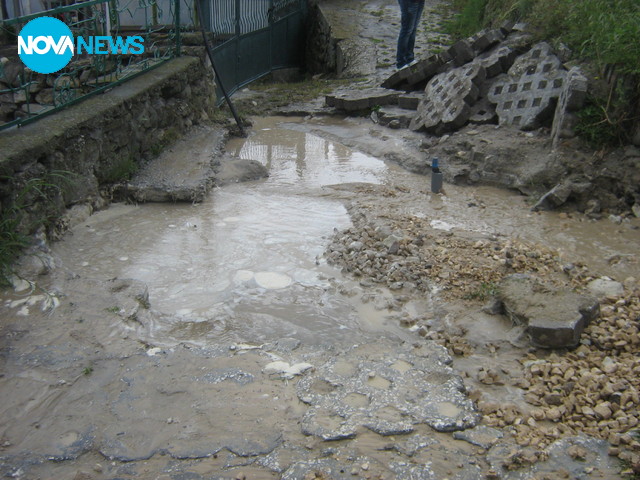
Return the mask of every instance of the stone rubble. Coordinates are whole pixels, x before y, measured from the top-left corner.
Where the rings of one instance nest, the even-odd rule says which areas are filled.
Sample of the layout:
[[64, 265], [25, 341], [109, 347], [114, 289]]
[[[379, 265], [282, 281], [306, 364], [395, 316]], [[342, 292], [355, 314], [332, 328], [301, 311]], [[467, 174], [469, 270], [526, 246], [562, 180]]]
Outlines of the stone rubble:
[[[495, 442], [497, 461], [493, 478], [520, 478], [521, 467], [528, 465], [540, 475], [531, 478], [557, 478], [545, 471], [552, 462], [553, 451], [561, 445], [569, 458], [584, 465], [584, 450], [590, 455], [590, 448], [566, 446], [569, 438], [588, 438], [611, 456], [621, 458], [627, 473], [640, 471], [640, 443], [637, 438], [640, 410], [640, 361], [636, 354], [640, 345], [640, 283], [631, 277], [620, 283], [594, 276], [583, 264], [562, 264], [558, 253], [541, 246], [490, 238], [478, 240], [434, 231], [425, 218], [395, 216], [386, 227], [376, 224], [364, 215], [355, 215], [353, 227], [337, 234], [327, 252], [327, 260], [364, 282], [383, 285], [393, 290], [403, 288], [428, 294], [436, 289], [442, 298], [486, 302], [498, 292], [501, 279], [510, 274], [519, 273], [535, 274], [554, 288], [567, 288], [599, 294], [600, 314], [587, 325], [579, 336], [579, 346], [573, 350], [543, 351], [531, 350], [521, 359], [522, 371], [499, 372], [489, 368], [479, 369], [478, 380], [481, 384], [521, 389], [526, 404], [498, 402], [478, 391], [469, 392], [483, 415], [482, 428], [493, 427], [514, 436], [516, 446]], [[464, 339], [465, 333], [430, 328], [427, 320], [414, 319], [407, 326], [418, 329], [419, 334], [443, 344], [454, 357], [472, 355], [474, 348]], [[470, 430], [457, 436], [470, 436]]]
[[[469, 123], [497, 123], [528, 131], [553, 122], [552, 138], [555, 146], [560, 138], [567, 138], [574, 135], [575, 113], [583, 104], [587, 91], [587, 79], [578, 67], [574, 66], [568, 71], [550, 46], [544, 41], [531, 46], [531, 36], [512, 25], [506, 24], [499, 29], [486, 29], [469, 38], [460, 40], [444, 52], [420, 59], [415, 65], [398, 70], [382, 82], [383, 91], [424, 91], [409, 127], [416, 131], [425, 131], [439, 136], [457, 130]], [[373, 89], [352, 93], [335, 94], [326, 96], [326, 105], [342, 111], [360, 113], [368, 108], [388, 104], [399, 104], [399, 98], [387, 96], [380, 102], [380, 92]], [[396, 121], [390, 128], [401, 128]], [[413, 104], [401, 107], [413, 110]]]

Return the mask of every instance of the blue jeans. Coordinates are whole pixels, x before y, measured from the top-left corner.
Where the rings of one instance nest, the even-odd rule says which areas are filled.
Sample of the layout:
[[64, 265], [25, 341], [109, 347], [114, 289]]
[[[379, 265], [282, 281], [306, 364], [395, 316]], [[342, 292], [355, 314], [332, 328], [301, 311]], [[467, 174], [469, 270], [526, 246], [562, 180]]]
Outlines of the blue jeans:
[[422, 13], [425, 4], [425, 0], [398, 0], [401, 12], [401, 26], [397, 46], [396, 66], [400, 68], [414, 60], [414, 48], [417, 29]]

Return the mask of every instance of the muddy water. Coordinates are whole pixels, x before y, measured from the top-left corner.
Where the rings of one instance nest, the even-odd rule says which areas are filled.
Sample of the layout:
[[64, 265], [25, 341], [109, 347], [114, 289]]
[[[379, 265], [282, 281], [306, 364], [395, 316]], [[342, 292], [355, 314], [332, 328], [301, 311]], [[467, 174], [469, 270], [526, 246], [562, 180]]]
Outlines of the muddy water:
[[362, 303], [360, 296], [335, 295], [345, 280], [321, 258], [330, 234], [351, 225], [340, 195], [332, 186], [348, 183], [399, 185], [419, 193], [417, 201], [405, 204], [406, 213], [430, 219], [432, 227], [445, 230], [463, 230], [537, 242], [559, 249], [568, 261], [583, 261], [602, 273], [623, 279], [637, 269], [637, 254], [640, 236], [637, 224], [589, 221], [580, 216], [562, 217], [555, 213], [532, 213], [526, 197], [487, 187], [473, 189], [446, 185], [446, 195], [430, 195], [427, 177], [411, 174], [391, 164], [349, 148], [336, 141], [343, 135], [354, 136], [354, 126], [333, 118], [304, 123], [281, 119], [259, 119], [249, 139], [232, 139], [226, 150], [237, 157], [261, 161], [270, 171], [269, 179], [217, 188], [199, 205], [170, 204], [116, 205], [89, 218], [54, 248], [66, 268], [94, 278], [135, 278], [148, 284], [152, 307], [165, 315], [150, 334], [158, 343], [254, 340], [258, 342], [290, 335], [312, 344], [330, 342], [340, 338], [350, 341], [348, 333], [396, 328], [385, 321], [387, 312], [377, 306]]
[[270, 176], [266, 180], [226, 186], [214, 190], [201, 205], [176, 204], [116, 205], [91, 217], [54, 247], [64, 266], [85, 276], [101, 278], [134, 278], [148, 284], [152, 307], [165, 315], [166, 322], [160, 322], [152, 334], [155, 342], [166, 343], [181, 341], [203, 342], [248, 339], [257, 342], [291, 335], [309, 343], [334, 341], [337, 331], [344, 333], [382, 328], [381, 321], [370, 315], [360, 315], [348, 299], [335, 295], [334, 279], [339, 273], [325, 264], [321, 258], [330, 234], [351, 224], [341, 200], [332, 197], [324, 186], [352, 182], [381, 183], [390, 172], [382, 161], [313, 135], [279, 128], [268, 122], [245, 141], [232, 141], [226, 149], [239, 157], [259, 160], [269, 168]]

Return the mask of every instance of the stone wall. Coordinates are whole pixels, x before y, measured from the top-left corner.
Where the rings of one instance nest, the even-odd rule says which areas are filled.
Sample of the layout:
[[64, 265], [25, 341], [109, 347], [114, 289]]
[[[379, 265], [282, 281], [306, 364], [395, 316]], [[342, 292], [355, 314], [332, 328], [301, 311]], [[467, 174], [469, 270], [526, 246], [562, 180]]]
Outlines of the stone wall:
[[375, 73], [377, 62], [376, 48], [373, 42], [362, 35], [361, 12], [355, 9], [353, 3], [349, 0], [323, 0], [310, 2], [309, 24], [306, 56], [307, 60], [307, 69], [312, 73], [335, 73], [338, 78], [352, 78], [370, 75]]
[[103, 94], [92, 97], [74, 106], [25, 126], [0, 132], [0, 215], [6, 215], [15, 205], [28, 214], [23, 217], [20, 229], [25, 233], [31, 233], [44, 226], [51, 234], [65, 209], [77, 204], [90, 204], [92, 209], [101, 208], [108, 200], [109, 185], [123, 179], [181, 135], [191, 126], [208, 120], [216, 107], [215, 85], [208, 60], [204, 59], [202, 49], [191, 47], [195, 56], [184, 56], [170, 61]]

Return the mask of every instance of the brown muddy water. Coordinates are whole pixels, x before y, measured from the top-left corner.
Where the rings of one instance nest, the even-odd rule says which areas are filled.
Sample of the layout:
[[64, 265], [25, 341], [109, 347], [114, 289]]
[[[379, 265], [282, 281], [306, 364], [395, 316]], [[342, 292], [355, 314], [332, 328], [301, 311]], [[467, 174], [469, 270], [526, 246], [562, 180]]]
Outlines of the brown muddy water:
[[[380, 160], [390, 141], [369, 136], [368, 127], [344, 119], [258, 119], [248, 139], [232, 139], [225, 148], [230, 155], [260, 161], [270, 169], [268, 179], [215, 188], [201, 204], [117, 204], [88, 218], [51, 247], [59, 265], [54, 275], [74, 291], [60, 297], [3, 295], [3, 329], [2, 422], [0, 426], [0, 471], [14, 478], [138, 478], [185, 479], [218, 478], [221, 473], [239, 478], [304, 478], [314, 465], [339, 463], [344, 478], [480, 478], [487, 469], [475, 447], [431, 428], [429, 421], [473, 424], [473, 413], [439, 347], [425, 343], [416, 348], [417, 334], [398, 325], [398, 316], [418, 317], [434, 306], [431, 296], [394, 302], [397, 292], [363, 286], [326, 263], [323, 254], [333, 234], [352, 225], [345, 205], [359, 198], [353, 185], [374, 184], [416, 193], [402, 208], [408, 214], [429, 219], [433, 228], [528, 240], [558, 249], [568, 261], [583, 261], [600, 273], [620, 280], [636, 274], [640, 237], [637, 218], [620, 224], [607, 220], [592, 222], [577, 214], [532, 213], [525, 197], [492, 188], [466, 188], [446, 185], [446, 195], [431, 195], [427, 178]], [[113, 278], [137, 280], [147, 285], [152, 314], [143, 328], [124, 317], [92, 289]], [[476, 326], [479, 342], [508, 338], [510, 327], [498, 318], [469, 316], [469, 330]], [[275, 360], [305, 370], [301, 381], [272, 376], [267, 368]], [[475, 365], [460, 364], [462, 369], [515, 362], [518, 350], [503, 357], [474, 354]], [[384, 217], [387, 197], [370, 198], [371, 206]], [[115, 284], [112, 293], [130, 288], [125, 284]], [[38, 313], [48, 297], [50, 312]], [[423, 381], [433, 382], [420, 389], [411, 386]], [[341, 440], [322, 440], [337, 435]]]
[[[269, 179], [215, 188], [203, 203], [194, 205], [174, 204], [115, 205], [94, 215], [53, 247], [65, 268], [85, 276], [100, 278], [133, 278], [147, 283], [153, 308], [174, 318], [172, 325], [158, 325], [153, 340], [165, 343], [184, 342], [237, 341], [247, 337], [259, 342], [290, 334], [311, 343], [328, 342], [349, 333], [382, 328], [383, 320], [370, 306], [336, 293], [344, 279], [321, 258], [331, 234], [350, 225], [343, 194], [331, 186], [354, 183], [398, 185], [419, 193], [414, 201], [404, 205], [405, 213], [429, 219], [433, 228], [451, 231], [468, 231], [530, 241], [558, 249], [568, 261], [582, 261], [603, 274], [621, 279], [636, 274], [640, 237], [637, 218], [619, 225], [607, 219], [595, 223], [578, 214], [569, 216], [530, 212], [530, 200], [514, 193], [489, 187], [469, 188], [446, 185], [446, 195], [430, 195], [428, 177], [412, 174], [370, 155], [349, 148], [336, 141], [344, 130], [353, 136], [353, 126], [332, 118], [300, 123], [278, 119], [258, 119], [249, 139], [231, 139], [226, 148], [228, 153], [241, 158], [258, 160], [269, 168]], [[611, 258], [630, 260], [612, 263]]]

